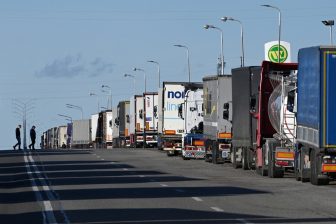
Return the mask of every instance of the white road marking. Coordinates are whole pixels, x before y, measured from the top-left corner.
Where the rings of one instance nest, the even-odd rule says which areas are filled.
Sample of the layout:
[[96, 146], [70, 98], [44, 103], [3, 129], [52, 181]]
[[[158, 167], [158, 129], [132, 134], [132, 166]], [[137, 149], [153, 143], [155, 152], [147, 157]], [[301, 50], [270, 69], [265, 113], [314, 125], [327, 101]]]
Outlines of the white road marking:
[[203, 200], [201, 198], [197, 197], [192, 197], [192, 199], [196, 200], [194, 201], [202, 202]]
[[235, 219], [238, 221], [245, 224], [253, 224], [253, 223], [248, 221], [244, 219]]
[[106, 160], [103, 158], [101, 158], [101, 160]]
[[211, 207], [211, 209], [213, 209], [215, 211], [220, 212], [224, 212], [224, 210], [220, 208], [216, 207]]
[[110, 162], [111, 164], [115, 164], [115, 162]]
[[164, 184], [159, 184], [163, 187], [168, 187], [168, 185]]
[[44, 207], [45, 207], [45, 211], [53, 211], [53, 209], [50, 201], [43, 201]]
[[128, 171], [128, 169], [127, 168], [123, 168], [124, 171]]
[[174, 191], [181, 193], [185, 192], [185, 191], [181, 189], [177, 189]]
[[142, 175], [139, 175], [139, 177], [144, 178], [146, 176]]

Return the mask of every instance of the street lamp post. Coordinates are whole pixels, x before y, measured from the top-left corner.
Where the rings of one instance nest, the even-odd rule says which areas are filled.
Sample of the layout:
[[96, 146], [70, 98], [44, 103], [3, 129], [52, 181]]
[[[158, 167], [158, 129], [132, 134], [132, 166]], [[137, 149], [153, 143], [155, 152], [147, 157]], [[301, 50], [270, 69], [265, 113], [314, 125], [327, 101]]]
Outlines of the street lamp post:
[[124, 77], [128, 77], [133, 79], [133, 95], [135, 95], [135, 76], [130, 74], [124, 74]]
[[[112, 111], [112, 88], [110, 86], [106, 85], [102, 85], [102, 92], [108, 93], [109, 95], [110, 107]], [[105, 88], [109, 90], [108, 92], [105, 90], [103, 89]]]
[[76, 109], [81, 111], [81, 119], [83, 119], [83, 108], [82, 107], [70, 104], [66, 104], [66, 106], [67, 108]]
[[32, 101], [33, 100], [29, 100], [24, 102], [20, 100], [16, 99], [13, 101], [13, 105], [14, 105], [16, 110], [18, 110], [14, 112], [18, 114], [21, 116], [22, 116], [23, 136], [23, 149], [27, 149], [27, 137], [26, 139], [27, 133], [27, 115], [35, 108], [31, 105]]
[[215, 26], [206, 24], [204, 27], [204, 29], [215, 29], [219, 31], [220, 31], [221, 37], [220, 35], [221, 41], [221, 75], [224, 75], [224, 58], [223, 43], [223, 30]]
[[144, 93], [146, 93], [146, 74], [144, 69], [138, 68], [134, 68], [133, 71], [142, 71], [144, 75]]
[[73, 119], [72, 121], [72, 117], [66, 115], [60, 114], [57, 115], [59, 116], [67, 118], [65, 119], [68, 120], [72, 123]]
[[280, 55], [281, 57], [280, 53], [280, 49], [281, 33], [281, 10], [277, 7], [270, 5], [260, 5], [264, 7], [272, 8], [278, 11], [278, 21], [279, 19], [278, 28], [278, 63], [280, 63], [280, 57], [281, 59]]
[[190, 65], [189, 52], [189, 48], [187, 46], [178, 44], [173, 45], [176, 47], [185, 48], [187, 53], [187, 57], [188, 69], [188, 81], [190, 84], [191, 78], [191, 72]]
[[330, 45], [333, 45], [332, 31], [332, 27], [334, 24], [334, 20], [324, 20], [321, 22], [325, 25], [330, 27]]
[[100, 109], [99, 100], [99, 96], [96, 94], [92, 92], [90, 92], [89, 95], [92, 96], [96, 96], [97, 98], [97, 112], [99, 115], [99, 107]]
[[156, 61], [150, 60], [146, 62], [157, 64], [158, 70], [158, 86], [160, 89], [160, 64]]
[[232, 21], [234, 21], [239, 23], [240, 24], [241, 32], [241, 67], [244, 67], [245, 62], [243, 61], [245, 61], [244, 50], [244, 42], [243, 27], [242, 22], [240, 20], [232, 18], [233, 17], [223, 17], [220, 19], [224, 22], [229, 21], [227, 20]]
[[144, 113], [144, 117], [143, 126], [144, 126], [143, 131], [144, 129], [143, 136], [143, 148], [147, 147], [146, 146], [146, 108], [145, 104], [146, 100], [145, 102], [146, 85], [146, 74], [144, 69], [139, 68], [135, 68], [132, 70], [137, 71], [142, 71], [144, 74], [144, 81], [145, 85], [144, 90], [145, 90], [143, 94], [143, 103], [144, 107], [143, 109]]

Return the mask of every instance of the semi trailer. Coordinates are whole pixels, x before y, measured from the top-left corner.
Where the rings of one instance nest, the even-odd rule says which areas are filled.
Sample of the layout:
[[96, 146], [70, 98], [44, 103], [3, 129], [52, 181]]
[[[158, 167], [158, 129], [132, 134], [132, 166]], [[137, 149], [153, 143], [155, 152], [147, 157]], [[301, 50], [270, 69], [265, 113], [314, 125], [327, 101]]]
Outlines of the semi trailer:
[[205, 161], [209, 162], [218, 163], [222, 163], [226, 161], [230, 161], [231, 157], [231, 153], [232, 125], [231, 123], [232, 119], [232, 90], [231, 75], [218, 75], [214, 76], [208, 76], [203, 78], [204, 98], [204, 136], [206, 139], [206, 150]]
[[158, 148], [162, 150], [166, 151], [168, 156], [181, 154], [182, 146], [182, 136], [184, 132], [184, 121], [178, 113], [179, 107], [184, 101], [186, 92], [193, 89], [202, 88], [202, 83], [176, 82], [163, 82], [163, 88], [159, 91], [158, 114], [159, 119], [158, 124]]
[[234, 168], [242, 167], [245, 170], [254, 168], [254, 143], [256, 143], [256, 134], [257, 120], [252, 117], [258, 107], [258, 88], [260, 81], [261, 66], [249, 66], [247, 67], [241, 67], [232, 69], [232, 129], [233, 133], [232, 140], [232, 157], [231, 161]]
[[84, 119], [80, 120], [73, 120], [72, 125], [72, 142], [71, 147], [74, 148], [90, 148], [92, 142], [91, 141], [91, 134], [90, 132], [91, 128], [91, 124], [90, 119]]
[[295, 172], [297, 180], [308, 181], [315, 185], [329, 184], [329, 181], [336, 178], [336, 93], [335, 89], [336, 83], [336, 47], [326, 46], [318, 46], [300, 49], [298, 55], [298, 79], [297, 100], [293, 99], [294, 105], [294, 111], [297, 111], [297, 147], [295, 155]]
[[261, 68], [258, 99], [258, 110], [254, 112], [252, 109], [256, 107], [254, 99], [251, 99], [251, 114], [257, 119], [256, 142], [254, 150], [255, 154], [255, 168], [258, 173], [264, 176], [275, 177], [283, 177], [284, 173], [286, 169], [294, 169], [294, 149], [296, 138], [296, 121], [295, 114], [290, 108], [293, 103], [292, 95], [296, 88], [296, 81], [297, 63], [275, 63], [267, 61], [263, 61]]
[[158, 110], [157, 112], [158, 106], [158, 93], [156, 92], [147, 92], [143, 94], [144, 100], [144, 107], [145, 127], [145, 131], [144, 136], [145, 134], [145, 147], [149, 147], [152, 148], [157, 147], [157, 139], [158, 131], [157, 133], [158, 127]]
[[130, 138], [129, 133], [130, 127], [130, 101], [121, 101], [118, 103], [117, 110], [117, 116], [115, 119], [115, 123], [118, 127], [118, 133], [119, 131], [118, 138], [114, 139], [118, 142], [114, 145], [116, 145], [116, 147], [123, 147], [123, 148], [128, 146], [129, 148], [130, 142]]
[[136, 95], [130, 98], [130, 143], [131, 147], [137, 148], [139, 147], [143, 147], [144, 127], [144, 103], [143, 96], [141, 95]]

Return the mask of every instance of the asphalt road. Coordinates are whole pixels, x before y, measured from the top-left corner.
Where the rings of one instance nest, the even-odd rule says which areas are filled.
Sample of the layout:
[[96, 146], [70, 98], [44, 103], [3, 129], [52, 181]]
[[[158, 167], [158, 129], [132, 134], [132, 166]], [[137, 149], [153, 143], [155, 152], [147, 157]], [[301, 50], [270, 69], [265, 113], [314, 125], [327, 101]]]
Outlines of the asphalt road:
[[336, 185], [332, 184], [328, 186], [314, 186], [308, 183], [296, 182], [294, 178], [290, 175], [280, 179], [271, 179], [259, 176], [253, 171], [234, 170], [229, 164], [214, 165], [200, 160], [191, 160], [185, 161], [178, 157], [168, 157], [158, 150], [128, 149], [102, 149], [98, 150], [68, 150], [24, 152], [12, 151], [0, 151], [0, 224], [13, 223], [162, 223], [336, 223]]

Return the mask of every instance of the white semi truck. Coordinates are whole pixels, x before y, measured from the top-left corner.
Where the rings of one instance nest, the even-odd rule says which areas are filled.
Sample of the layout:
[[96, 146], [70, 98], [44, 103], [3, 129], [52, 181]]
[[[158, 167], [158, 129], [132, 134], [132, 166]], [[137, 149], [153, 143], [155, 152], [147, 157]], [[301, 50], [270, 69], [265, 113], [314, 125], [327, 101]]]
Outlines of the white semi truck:
[[159, 120], [158, 125], [158, 148], [166, 151], [168, 156], [180, 154], [182, 149], [182, 137], [184, 132], [185, 126], [185, 122], [183, 118], [179, 114], [179, 106], [185, 102], [185, 95], [187, 91], [193, 89], [198, 86], [201, 88], [202, 83], [175, 82], [163, 82], [163, 88], [159, 92], [158, 115]]

